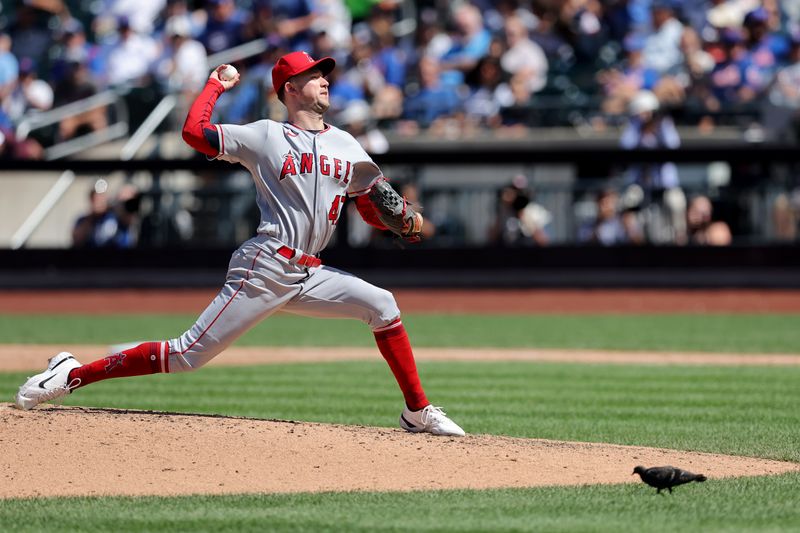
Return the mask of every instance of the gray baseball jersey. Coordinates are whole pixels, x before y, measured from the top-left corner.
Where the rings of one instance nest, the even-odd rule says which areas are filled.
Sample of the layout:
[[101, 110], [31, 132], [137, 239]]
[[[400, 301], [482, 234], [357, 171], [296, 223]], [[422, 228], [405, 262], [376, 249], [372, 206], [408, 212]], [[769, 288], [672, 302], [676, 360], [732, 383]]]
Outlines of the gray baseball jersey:
[[346, 195], [366, 190], [381, 176], [381, 172], [357, 141], [347, 132], [331, 126], [317, 133], [304, 130], [287, 123], [263, 120], [245, 125], [217, 125], [221, 146], [221, 159], [242, 164], [250, 171], [255, 181], [261, 217], [258, 233], [274, 236], [287, 245], [314, 255], [324, 249], [332, 235]]
[[[241, 164], [250, 171], [255, 183], [261, 216], [257, 236], [247, 241], [233, 254], [224, 286], [193, 326], [180, 337], [169, 341], [169, 355], [162, 360], [165, 370], [172, 372], [192, 370], [208, 362], [252, 326], [278, 310], [310, 316], [359, 319], [377, 331], [399, 318], [400, 312], [391, 293], [349, 274], [327, 266], [304, 267], [297, 259], [304, 254], [314, 256], [324, 248], [331, 238], [347, 195], [356, 195], [369, 189], [382, 175], [378, 167], [353, 137], [340, 129], [329, 126], [318, 132], [304, 130], [287, 123], [263, 120], [244, 125], [216, 125], [220, 140], [220, 159]], [[278, 251], [285, 247], [293, 248], [295, 256], [288, 258]]]

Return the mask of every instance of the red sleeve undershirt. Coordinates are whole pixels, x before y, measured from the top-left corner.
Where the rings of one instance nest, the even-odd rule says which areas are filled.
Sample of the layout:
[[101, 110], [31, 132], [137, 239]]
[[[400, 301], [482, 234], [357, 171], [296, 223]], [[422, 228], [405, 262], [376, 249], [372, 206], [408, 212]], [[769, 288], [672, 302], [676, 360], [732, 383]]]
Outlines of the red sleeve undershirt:
[[[190, 109], [183, 127], [182, 134], [183, 140], [193, 148], [211, 157], [219, 156], [220, 150], [219, 145], [215, 146], [210, 142], [208, 137], [217, 138], [216, 130], [212, 125], [210, 121], [215, 104], [219, 96], [225, 91], [221, 83], [213, 79], [209, 79], [201, 93], [197, 96]], [[205, 130], [213, 130], [212, 135], [206, 136]]]
[[367, 194], [355, 197], [356, 207], [363, 220], [368, 224], [379, 229], [384, 230], [388, 229], [379, 219], [374, 207]]

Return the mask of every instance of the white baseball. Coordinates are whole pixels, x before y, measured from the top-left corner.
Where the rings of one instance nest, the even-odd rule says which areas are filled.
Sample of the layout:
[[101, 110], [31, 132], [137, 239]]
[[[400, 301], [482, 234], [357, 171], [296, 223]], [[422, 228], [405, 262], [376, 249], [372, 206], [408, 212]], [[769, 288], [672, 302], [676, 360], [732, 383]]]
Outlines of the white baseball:
[[238, 72], [236, 68], [232, 65], [228, 65], [218, 73], [220, 79], [224, 81], [230, 81], [234, 79]]

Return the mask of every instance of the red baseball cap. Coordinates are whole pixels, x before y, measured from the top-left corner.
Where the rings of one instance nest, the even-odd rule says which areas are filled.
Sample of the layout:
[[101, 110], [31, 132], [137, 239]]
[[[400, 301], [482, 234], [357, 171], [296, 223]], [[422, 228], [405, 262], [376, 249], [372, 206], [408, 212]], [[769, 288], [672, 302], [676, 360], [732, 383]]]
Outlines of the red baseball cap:
[[297, 51], [285, 55], [279, 58], [272, 71], [272, 79], [275, 92], [280, 95], [280, 91], [288, 79], [296, 75], [316, 67], [320, 69], [323, 75], [329, 74], [335, 68], [335, 60], [331, 57], [326, 57], [315, 61], [307, 52], [301, 51]]

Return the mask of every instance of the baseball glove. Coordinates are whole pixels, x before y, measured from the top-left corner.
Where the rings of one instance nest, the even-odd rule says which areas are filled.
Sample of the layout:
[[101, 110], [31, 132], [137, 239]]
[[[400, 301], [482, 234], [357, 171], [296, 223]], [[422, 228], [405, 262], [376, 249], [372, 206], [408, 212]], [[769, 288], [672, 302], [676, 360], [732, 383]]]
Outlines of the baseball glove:
[[374, 207], [379, 219], [388, 229], [408, 242], [417, 242], [421, 240], [421, 234], [424, 220], [419, 206], [409, 204], [404, 197], [400, 196], [385, 180], [379, 180], [368, 193], [370, 201]]

